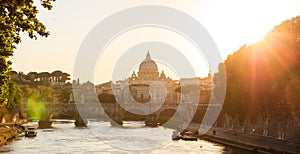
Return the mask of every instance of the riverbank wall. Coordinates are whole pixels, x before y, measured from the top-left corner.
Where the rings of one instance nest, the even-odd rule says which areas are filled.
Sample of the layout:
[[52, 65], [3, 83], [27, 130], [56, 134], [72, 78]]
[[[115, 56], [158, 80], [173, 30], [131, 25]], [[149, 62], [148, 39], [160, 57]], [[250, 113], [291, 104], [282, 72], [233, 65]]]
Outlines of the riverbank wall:
[[297, 143], [291, 142], [286, 140], [282, 140], [264, 137], [265, 136], [258, 136], [256, 135], [239, 133], [232, 131], [219, 128], [219, 129], [216, 128], [211, 130], [205, 134], [201, 135], [198, 135], [198, 138], [201, 139], [220, 144], [250, 151], [254, 153], [261, 153], [272, 154], [276, 153], [281, 154], [293, 154], [300, 153], [300, 145]]
[[19, 128], [14, 125], [9, 125], [11, 124], [5, 125], [6, 124], [1, 124], [0, 127], [0, 147], [4, 145], [5, 143], [6, 145], [6, 142], [18, 136], [21, 131]]

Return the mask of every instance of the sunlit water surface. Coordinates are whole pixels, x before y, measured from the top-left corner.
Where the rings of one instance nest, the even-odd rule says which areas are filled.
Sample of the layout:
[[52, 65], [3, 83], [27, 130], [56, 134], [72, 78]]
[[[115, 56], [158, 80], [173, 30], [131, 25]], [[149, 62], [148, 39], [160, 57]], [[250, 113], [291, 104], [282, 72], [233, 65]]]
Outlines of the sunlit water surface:
[[53, 128], [49, 129], [37, 129], [38, 134], [36, 138], [19, 137], [0, 148], [0, 152], [15, 153], [91, 153], [168, 153], [177, 154], [196, 153], [242, 153], [246, 152], [238, 149], [229, 148], [221, 145], [202, 140], [194, 141], [171, 141], [172, 129], [160, 127], [152, 128], [144, 126], [142, 122], [125, 122], [123, 128], [117, 127], [112, 127], [109, 122], [93, 121], [89, 121], [89, 125], [88, 128], [76, 128], [73, 123], [69, 123], [53, 122]]

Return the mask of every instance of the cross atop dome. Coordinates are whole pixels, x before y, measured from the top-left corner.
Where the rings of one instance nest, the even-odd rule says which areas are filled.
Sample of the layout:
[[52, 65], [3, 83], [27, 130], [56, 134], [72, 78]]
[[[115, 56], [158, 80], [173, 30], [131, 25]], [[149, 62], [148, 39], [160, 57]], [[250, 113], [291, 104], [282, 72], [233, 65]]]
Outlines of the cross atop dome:
[[146, 60], [150, 60], [151, 58], [149, 51], [149, 49], [146, 56]]

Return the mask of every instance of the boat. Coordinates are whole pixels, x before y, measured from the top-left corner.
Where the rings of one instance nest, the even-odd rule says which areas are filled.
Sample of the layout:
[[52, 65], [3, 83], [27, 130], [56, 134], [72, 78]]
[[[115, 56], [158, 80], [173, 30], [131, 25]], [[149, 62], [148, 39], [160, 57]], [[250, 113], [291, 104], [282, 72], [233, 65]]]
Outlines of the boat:
[[36, 128], [34, 127], [27, 127], [25, 131], [25, 137], [36, 137], [37, 135]]
[[178, 131], [174, 131], [172, 135], [172, 140], [178, 140], [182, 139], [180, 140], [191, 141], [197, 141], [198, 139], [195, 135], [194, 137], [192, 132], [186, 132], [182, 133]]
[[173, 131], [172, 138], [172, 140], [179, 140], [181, 135], [180, 136], [180, 132], [178, 131]]
[[189, 141], [197, 141], [198, 139], [198, 138], [194, 136], [184, 135], [180, 135], [180, 139], [182, 140]]

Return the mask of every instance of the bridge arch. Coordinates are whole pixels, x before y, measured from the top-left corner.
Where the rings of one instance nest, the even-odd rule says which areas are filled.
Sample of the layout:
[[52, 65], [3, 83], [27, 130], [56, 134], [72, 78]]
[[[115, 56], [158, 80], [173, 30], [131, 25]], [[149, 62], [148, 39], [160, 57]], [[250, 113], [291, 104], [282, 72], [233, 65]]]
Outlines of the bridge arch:
[[184, 118], [181, 113], [177, 111], [177, 108], [169, 107], [170, 108], [166, 108], [160, 111], [157, 118], [160, 125], [162, 125], [173, 128], [178, 128], [178, 126], [182, 125], [183, 121], [184, 123]]
[[35, 103], [29, 104], [27, 105], [25, 110], [29, 118], [36, 120], [38, 120], [39, 128], [50, 128], [52, 124], [52, 118], [56, 118], [54, 117], [60, 118], [63, 116], [65, 116], [61, 114], [69, 115], [69, 117], [63, 117], [66, 118], [76, 118], [74, 115], [75, 104], [69, 104], [58, 102], [45, 102], [41, 103]]
[[203, 119], [206, 112], [206, 109], [202, 108], [198, 108], [195, 112], [194, 116], [193, 114], [192, 122], [197, 123], [201, 123]]
[[147, 115], [145, 115], [144, 111], [140, 109], [133, 109], [129, 111], [124, 110], [122, 118], [123, 121], [146, 121]]

